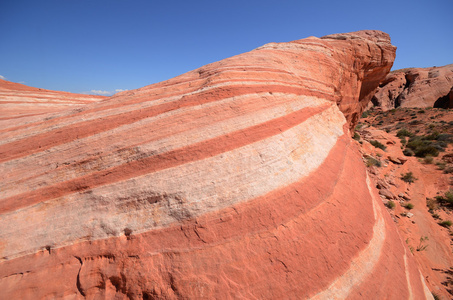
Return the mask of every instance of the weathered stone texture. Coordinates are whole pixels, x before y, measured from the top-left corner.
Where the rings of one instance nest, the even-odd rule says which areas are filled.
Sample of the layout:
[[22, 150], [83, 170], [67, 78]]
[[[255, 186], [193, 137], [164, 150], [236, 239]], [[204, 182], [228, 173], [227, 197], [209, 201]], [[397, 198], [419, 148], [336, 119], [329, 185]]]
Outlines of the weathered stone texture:
[[380, 85], [372, 99], [370, 106], [381, 107], [384, 111], [399, 107], [418, 107], [453, 108], [453, 63], [442, 67], [420, 68], [411, 68], [393, 71], [386, 78]]
[[4, 177], [0, 184], [0, 289], [5, 299], [33, 298], [202, 299], [252, 298], [257, 299], [307, 298], [322, 299], [390, 299], [423, 298], [428, 295], [422, 277], [383, 206], [377, 191], [369, 181], [358, 149], [350, 137], [350, 131], [378, 84], [390, 70], [396, 52], [387, 34], [376, 31], [365, 31], [317, 38], [313, 37], [287, 43], [271, 43], [249, 52], [208, 65], [161, 83], [118, 94], [106, 100], [88, 104], [76, 110], [67, 110], [52, 114], [50, 118], [21, 122], [0, 131], [0, 172]]

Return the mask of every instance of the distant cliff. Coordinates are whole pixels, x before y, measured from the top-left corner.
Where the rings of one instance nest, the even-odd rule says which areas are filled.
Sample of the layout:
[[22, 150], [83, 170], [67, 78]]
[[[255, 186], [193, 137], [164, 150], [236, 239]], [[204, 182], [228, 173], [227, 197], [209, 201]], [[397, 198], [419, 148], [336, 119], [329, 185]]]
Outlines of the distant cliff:
[[380, 85], [376, 93], [373, 97], [370, 105], [382, 108], [384, 111], [399, 107], [423, 107], [446, 108], [453, 108], [453, 63], [442, 67], [422, 68], [411, 68], [393, 71], [386, 78]]

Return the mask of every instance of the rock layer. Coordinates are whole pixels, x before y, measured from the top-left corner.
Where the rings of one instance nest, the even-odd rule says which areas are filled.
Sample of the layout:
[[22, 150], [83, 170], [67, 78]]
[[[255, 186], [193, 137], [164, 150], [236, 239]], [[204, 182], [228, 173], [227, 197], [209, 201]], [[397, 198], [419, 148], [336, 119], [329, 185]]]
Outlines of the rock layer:
[[423, 298], [429, 294], [419, 271], [383, 208], [376, 190], [369, 182], [360, 154], [349, 133], [379, 83], [392, 67], [395, 51], [387, 34], [376, 31], [363, 31], [281, 43], [272, 43], [249, 52], [211, 64], [161, 83], [118, 94], [105, 101], [89, 104], [80, 109], [58, 113], [46, 120], [24, 123], [0, 131], [0, 171], [7, 176], [1, 181], [0, 224], [0, 288], [6, 298], [124, 298], [139, 299], [312, 298], [316, 299], [349, 298]]
[[24, 124], [28, 122], [38, 121], [47, 117], [44, 115], [71, 109], [76, 109], [87, 104], [99, 101], [108, 97], [100, 96], [90, 95], [48, 90], [44, 89], [31, 87], [21, 84], [0, 79], [0, 127], [4, 129], [10, 127], [14, 127], [18, 124]]
[[381, 84], [372, 99], [372, 104], [377, 107], [381, 107], [384, 111], [399, 107], [418, 107], [453, 108], [453, 63], [442, 67], [422, 68], [411, 68], [393, 71], [386, 78]]

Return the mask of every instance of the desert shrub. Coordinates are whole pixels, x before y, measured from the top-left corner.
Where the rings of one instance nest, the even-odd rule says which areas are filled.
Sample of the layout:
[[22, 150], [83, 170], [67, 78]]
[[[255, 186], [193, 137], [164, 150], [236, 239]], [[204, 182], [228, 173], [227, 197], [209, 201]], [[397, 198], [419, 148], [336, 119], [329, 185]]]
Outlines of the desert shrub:
[[414, 133], [411, 132], [405, 128], [401, 129], [397, 132], [397, 137], [401, 138], [402, 137], [410, 137], [414, 136]]
[[[448, 202], [446, 197], [445, 196], [441, 196], [439, 195], [434, 197], [437, 202], [438, 203], [444, 205], [450, 204], [448, 203], [450, 202]], [[451, 202], [449, 203], [451, 204]]]
[[432, 143], [431, 141], [423, 140], [418, 136], [414, 136], [409, 139], [407, 146], [408, 147], [414, 150], [415, 149], [422, 146], [431, 145]]
[[414, 153], [415, 156], [420, 157], [424, 157], [428, 155], [434, 156], [438, 156], [439, 152], [439, 150], [435, 147], [431, 141], [416, 136], [410, 138], [406, 146], [406, 148], [407, 148], [411, 149]]
[[406, 156], [414, 156], [415, 154], [413, 150], [409, 148], [407, 148], [403, 150], [403, 154]]
[[436, 213], [432, 213], [432, 216], [433, 218], [438, 220], [439, 218], [440, 220], [440, 215]]
[[449, 144], [445, 141], [435, 141], [437, 142], [433, 143], [433, 146], [440, 151], [445, 151], [445, 149], [448, 145]]
[[414, 150], [415, 156], [420, 157], [426, 157], [427, 155], [434, 156], [438, 156], [439, 152], [439, 149], [433, 145], [425, 145], [427, 146], [422, 146], [415, 149]]
[[409, 125], [418, 125], [422, 123], [420, 120], [413, 120], [409, 122]]
[[363, 112], [361, 117], [363, 118], [367, 118], [369, 116], [370, 112], [368, 109], [367, 111], [365, 111]]
[[438, 224], [444, 227], [448, 228], [453, 224], [450, 220], [446, 220], [441, 222]]
[[453, 166], [450, 166], [446, 167], [443, 169], [443, 173], [448, 174], [449, 174], [453, 173]]
[[408, 172], [403, 174], [402, 173], [401, 179], [406, 182], [410, 184], [413, 183], [418, 179], [414, 177], [412, 172]]
[[443, 198], [445, 202], [447, 202], [449, 204], [453, 204], [453, 190], [450, 190], [445, 193]]
[[425, 249], [429, 246], [424, 244], [425, 242], [426, 241], [430, 239], [426, 236], [424, 237], [420, 237], [420, 241], [419, 244], [416, 249], [418, 251], [422, 251], [427, 250]]
[[446, 163], [444, 162], [437, 162], [435, 163], [438, 168], [438, 169], [443, 170], [445, 169], [446, 165]]
[[380, 165], [382, 165], [380, 161], [372, 157], [367, 157], [366, 162], [367, 167], [375, 166], [380, 167], [382, 166]]
[[414, 208], [414, 205], [412, 203], [408, 203], [404, 205], [405, 208], [410, 210]]
[[374, 147], [379, 148], [385, 151], [386, 150], [386, 146], [383, 145], [383, 144], [376, 140], [373, 140], [369, 142], [374, 146]]
[[422, 109], [417, 112], [419, 113], [425, 113], [425, 110]]
[[434, 213], [434, 211], [438, 209], [438, 204], [436, 199], [427, 198], [427, 206], [430, 212], [433, 213]]
[[437, 140], [437, 139], [439, 136], [440, 135], [439, 132], [436, 131], [428, 135], [423, 136], [422, 139], [423, 140]]
[[427, 155], [424, 159], [424, 163], [428, 164], [432, 164], [433, 162], [433, 157], [431, 155]]
[[360, 135], [356, 132], [354, 132], [353, 140], [354, 139], [358, 141], [360, 140]]
[[390, 209], [394, 209], [396, 205], [394, 201], [390, 200], [384, 205]]
[[453, 142], [452, 141], [453, 136], [452, 134], [442, 133], [438, 135], [437, 138], [438, 141], [443, 141], [449, 143]]

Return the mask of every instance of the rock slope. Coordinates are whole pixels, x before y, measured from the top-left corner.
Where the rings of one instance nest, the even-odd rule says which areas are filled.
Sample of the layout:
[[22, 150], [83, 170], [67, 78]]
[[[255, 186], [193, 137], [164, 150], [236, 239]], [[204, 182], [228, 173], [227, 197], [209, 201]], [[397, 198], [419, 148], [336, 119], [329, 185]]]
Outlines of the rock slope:
[[381, 107], [384, 111], [400, 107], [418, 107], [453, 108], [453, 63], [442, 67], [422, 68], [411, 68], [393, 71], [386, 78], [381, 84], [372, 99], [373, 106]]
[[[451, 299], [453, 295], [453, 282], [451, 278], [451, 269], [453, 265], [453, 258], [452, 227], [441, 226], [442, 222], [452, 220], [452, 207], [448, 201], [435, 199], [444, 195], [453, 188], [453, 136], [448, 137], [448, 134], [453, 132], [453, 110], [437, 109], [421, 109], [399, 108], [388, 112], [374, 110], [369, 113], [367, 118], [362, 118], [359, 123], [355, 138], [360, 140], [362, 152], [368, 167], [370, 178], [376, 184], [383, 202], [388, 206], [387, 210], [397, 225], [400, 234], [408, 245], [425, 277], [430, 290], [442, 299]], [[426, 144], [434, 145], [438, 149], [442, 149], [436, 157], [416, 150], [420, 156], [425, 155], [425, 158], [403, 155], [403, 149], [407, 151], [414, 144], [408, 143], [409, 137], [402, 135], [403, 131], [412, 138], [423, 137]], [[376, 141], [387, 147], [383, 150], [369, 143]], [[402, 179], [409, 171], [412, 175], [409, 182]]]
[[[31, 87], [21, 84], [0, 79], [0, 125], [4, 127], [12, 124], [23, 123], [25, 119], [31, 119], [39, 120], [43, 118], [43, 114], [52, 113], [77, 107], [107, 98], [104, 96], [100, 96], [70, 93], [66, 92], [54, 91]], [[22, 120], [18, 121], [19, 117]]]
[[358, 147], [350, 138], [350, 132], [375, 89], [391, 68], [395, 52], [387, 34], [376, 31], [363, 31], [266, 45], [252, 51], [205, 66], [164, 82], [115, 95], [108, 100], [89, 104], [80, 109], [55, 113], [50, 119], [24, 123], [0, 131], [0, 172], [5, 175], [0, 184], [0, 289], [6, 299], [18, 298], [213, 299], [242, 298], [277, 299], [285, 298], [342, 299], [376, 298], [381, 299], [429, 298], [430, 294], [411, 255], [400, 238], [365, 170]]

